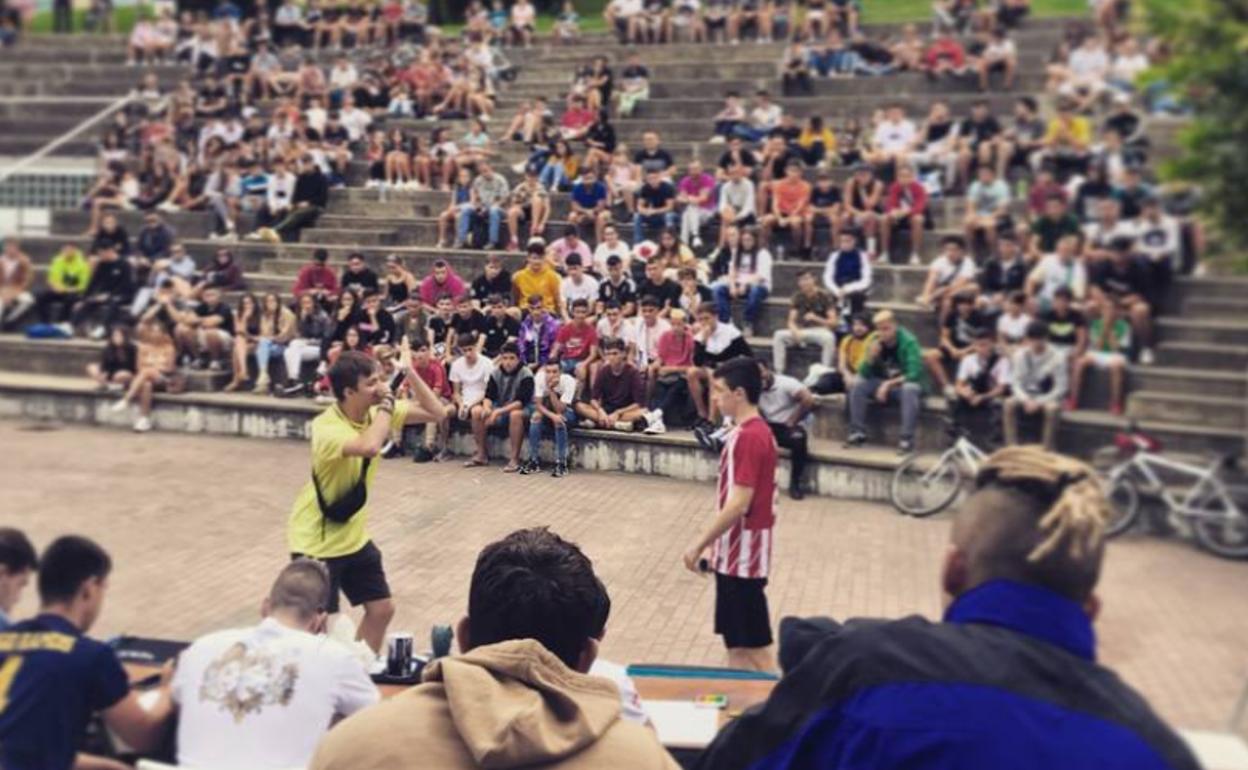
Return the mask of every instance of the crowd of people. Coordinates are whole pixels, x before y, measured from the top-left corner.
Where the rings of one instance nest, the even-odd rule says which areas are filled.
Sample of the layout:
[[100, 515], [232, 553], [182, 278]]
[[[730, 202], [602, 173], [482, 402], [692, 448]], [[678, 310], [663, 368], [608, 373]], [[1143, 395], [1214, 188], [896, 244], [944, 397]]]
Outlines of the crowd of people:
[[[387, 364], [403, 339], [414, 346], [446, 403], [446, 417], [411, 448], [418, 459], [446, 459], [453, 423], [463, 423], [477, 440], [470, 465], [484, 464], [490, 431], [508, 435], [507, 471], [534, 472], [522, 438], [555, 431], [557, 474], [566, 462], [566, 426], [661, 432], [684, 425], [712, 448], [721, 429], [706, 387], [708, 370], [769, 337], [778, 390], [776, 433], [803, 457], [814, 394], [846, 393], [851, 448], [867, 441], [871, 403], [900, 403], [900, 451], [912, 452], [924, 393], [944, 395], [956, 433], [991, 415], [986, 440], [1019, 438], [1018, 422], [1042, 421], [1051, 444], [1061, 411], [1079, 408], [1090, 368], [1108, 371], [1110, 412], [1122, 413], [1127, 363], [1154, 361], [1152, 320], [1175, 273], [1191, 269], [1201, 246], [1199, 230], [1174, 216], [1148, 176], [1149, 145], [1136, 77], [1160, 51], [1148, 51], [1102, 8], [1095, 29], [1071, 24], [1046, 66], [1051, 116], [1036, 98], [1020, 95], [1003, 115], [999, 98], [975, 100], [962, 115], [937, 95], [922, 118], [901, 101], [835, 127], [816, 114], [801, 121], [765, 91], [728, 95], [713, 124], [718, 160], [678, 162], [658, 131], [645, 130], [634, 152], [616, 139], [615, 120], [632, 116], [649, 95], [650, 72], [635, 54], [617, 75], [603, 55], [576, 69], [563, 105], [525, 99], [502, 133], [491, 137], [493, 95], [511, 68], [500, 46], [532, 43], [532, 5], [472, 9], [461, 38], [443, 37], [417, 10], [337, 13], [285, 3], [269, 16], [242, 18], [227, 0], [206, 17], [163, 15], [135, 32], [129, 49], [136, 62], [184, 59], [198, 74], [167, 95], [148, 77], [104, 139], [106, 170], [83, 204], [92, 213], [86, 250], [68, 243], [52, 261], [42, 290], [18, 242], [9, 238], [0, 259], [0, 320], [109, 340], [90, 376], [121, 395], [117, 410], [140, 406], [135, 428], [147, 431], [153, 390], [181, 391], [192, 370], [229, 371], [225, 389], [328, 398], [327, 368], [344, 350], [365, 350]], [[340, 273], [318, 249], [288, 291], [251, 294], [241, 260], [225, 242], [208, 265], [198, 264], [163, 217], [167, 211], [211, 210], [217, 238], [233, 238], [245, 220], [257, 223], [251, 238], [293, 241], [327, 209], [330, 188], [347, 185], [357, 159], [366, 159], [372, 187], [445, 189], [447, 206], [435, 213], [438, 247], [491, 251], [484, 260], [444, 259], [418, 275], [395, 253], [380, 266], [354, 251]], [[834, 41], [865, 41], [854, 4], [687, 3], [671, 8], [613, 1], [606, 16], [625, 41], [679, 44], [685, 32], [697, 40], [794, 40], [781, 68], [786, 89], [809, 90], [811, 76], [838, 74], [822, 66]], [[1015, 79], [1011, 30], [1026, 14], [1026, 2], [937, 3], [937, 25], [929, 41], [912, 26], [875, 45], [889, 52], [888, 70], [932, 71], [932, 48], [966, 45], [963, 69]], [[873, 264], [922, 262], [931, 228], [950, 227], [914, 301], [940, 334], [929, 350], [891, 314], [872, 316]], [[791, 292], [783, 321], [768, 311], [785, 258], [811, 261]], [[472, 117], [462, 139], [437, 122], [425, 142], [405, 119]], [[794, 387], [794, 350], [809, 347], [819, 360]], [[112, 213], [120, 207], [143, 210], [143, 227], [132, 236]], [[560, 376], [548, 382], [568, 408], [546, 409], [545, 367], [553, 358]], [[526, 265], [512, 273], [494, 251], [524, 252]], [[509, 142], [527, 158], [509, 170], [499, 152]], [[143, 43], [149, 27], [176, 44]], [[308, 52], [336, 49], [329, 68]], [[510, 398], [513, 377], [533, 380]]]

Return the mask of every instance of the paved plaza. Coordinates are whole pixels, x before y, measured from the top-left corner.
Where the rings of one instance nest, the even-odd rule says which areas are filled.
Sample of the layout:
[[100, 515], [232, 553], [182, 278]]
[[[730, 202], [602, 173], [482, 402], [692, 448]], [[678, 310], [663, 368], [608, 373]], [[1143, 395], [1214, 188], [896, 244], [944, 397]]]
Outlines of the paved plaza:
[[[188, 639], [208, 630], [253, 622], [267, 586], [286, 557], [284, 525], [292, 499], [309, 474], [307, 445], [296, 442], [149, 434], [0, 422], [0, 523], [24, 528], [40, 547], [57, 534], [76, 532], [96, 538], [112, 552], [116, 563], [108, 604], [95, 635], [129, 634]], [[431, 624], [453, 622], [464, 610], [474, 556], [484, 544], [520, 526], [545, 525], [583, 546], [611, 591], [613, 607], [604, 655], [621, 662], [722, 663], [722, 651], [711, 629], [712, 584], [683, 570], [679, 556], [713, 503], [713, 486], [622, 474], [575, 474], [564, 479], [506, 476], [497, 468], [464, 470], [459, 463], [419, 465], [397, 460], [383, 463], [372, 493], [371, 533], [383, 551], [399, 608], [394, 628], [426, 634]], [[1248, 673], [1248, 564], [1221, 561], [1186, 544], [1139, 537], [1113, 543], [1101, 592], [1105, 608], [1098, 623], [1102, 658], [1148, 697], [1166, 718], [1182, 728], [1218, 728], [1224, 724]], [[895, 617], [917, 612], [934, 618], [941, 610], [938, 575], [949, 519], [906, 519], [885, 506], [813, 498], [781, 505], [769, 598], [776, 621], [783, 614]], [[35, 607], [32, 588], [18, 611], [23, 615]]]

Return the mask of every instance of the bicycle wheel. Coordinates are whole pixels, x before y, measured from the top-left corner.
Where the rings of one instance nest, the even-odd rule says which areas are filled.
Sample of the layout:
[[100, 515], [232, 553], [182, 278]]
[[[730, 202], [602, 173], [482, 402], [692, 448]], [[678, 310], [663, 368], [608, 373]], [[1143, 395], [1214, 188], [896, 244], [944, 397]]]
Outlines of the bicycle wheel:
[[1221, 557], [1236, 559], [1248, 559], [1248, 520], [1234, 503], [1222, 497], [1215, 497], [1205, 501], [1201, 515], [1192, 519], [1193, 533], [1200, 546]]
[[1106, 495], [1111, 507], [1111, 517], [1106, 523], [1106, 536], [1113, 537], [1128, 531], [1138, 518], [1140, 510], [1140, 496], [1138, 485], [1127, 474], [1123, 473], [1103, 480]]
[[962, 478], [956, 462], [942, 458], [934, 467], [926, 468], [920, 465], [918, 456], [911, 456], [896, 469], [890, 484], [890, 496], [892, 504], [903, 514], [918, 517], [923, 517], [935, 514], [949, 506], [961, 490]]

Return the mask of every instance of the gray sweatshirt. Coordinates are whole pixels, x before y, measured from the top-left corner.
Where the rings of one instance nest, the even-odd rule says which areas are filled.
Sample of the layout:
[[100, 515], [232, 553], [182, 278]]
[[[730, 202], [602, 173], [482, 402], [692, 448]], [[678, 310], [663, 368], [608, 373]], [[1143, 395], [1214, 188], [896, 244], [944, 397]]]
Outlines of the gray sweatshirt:
[[1068, 389], [1068, 378], [1065, 354], [1048, 344], [1044, 351], [1038, 355], [1025, 345], [1014, 353], [1012, 372], [1012, 385], [1014, 393], [1042, 403], [1058, 402], [1065, 397]]

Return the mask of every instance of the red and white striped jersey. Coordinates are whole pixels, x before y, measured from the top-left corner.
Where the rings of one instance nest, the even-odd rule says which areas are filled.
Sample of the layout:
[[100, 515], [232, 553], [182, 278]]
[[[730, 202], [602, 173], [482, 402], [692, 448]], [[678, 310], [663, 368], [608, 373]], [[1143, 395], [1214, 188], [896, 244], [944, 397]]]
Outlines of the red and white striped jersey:
[[742, 422], [727, 435], [719, 466], [717, 511], [726, 505], [732, 485], [750, 487], [755, 491], [748, 511], [712, 544], [711, 563], [715, 571], [725, 575], [746, 578], [767, 578], [771, 567], [772, 531], [775, 521], [777, 447], [770, 427], [759, 415]]

